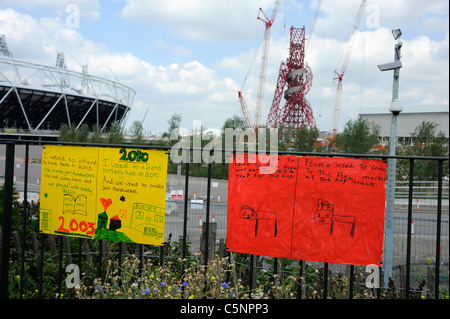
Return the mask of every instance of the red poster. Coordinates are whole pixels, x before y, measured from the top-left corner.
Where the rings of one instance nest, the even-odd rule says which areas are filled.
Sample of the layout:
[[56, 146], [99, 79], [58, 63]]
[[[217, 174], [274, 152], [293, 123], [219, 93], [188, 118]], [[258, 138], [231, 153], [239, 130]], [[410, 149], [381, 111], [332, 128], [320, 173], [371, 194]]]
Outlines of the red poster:
[[[382, 257], [385, 199], [386, 163], [379, 160], [310, 157], [278, 156], [278, 170], [272, 174], [261, 174], [260, 168], [268, 165], [256, 162], [255, 156], [238, 155], [242, 158], [236, 158], [230, 163], [228, 205], [227, 248], [231, 251], [267, 256], [323, 262], [365, 265], [373, 264], [381, 265]], [[238, 162], [245, 159], [244, 163]]]
[[227, 248], [233, 251], [257, 255], [274, 256], [285, 258], [291, 258], [290, 248], [292, 237], [292, 219], [294, 211], [294, 192], [297, 176], [298, 158], [290, 156], [278, 156], [278, 171], [274, 174], [261, 174], [260, 168], [269, 164], [255, 163], [258, 156], [238, 154], [234, 156], [232, 164], [230, 161], [228, 200], [227, 231]]

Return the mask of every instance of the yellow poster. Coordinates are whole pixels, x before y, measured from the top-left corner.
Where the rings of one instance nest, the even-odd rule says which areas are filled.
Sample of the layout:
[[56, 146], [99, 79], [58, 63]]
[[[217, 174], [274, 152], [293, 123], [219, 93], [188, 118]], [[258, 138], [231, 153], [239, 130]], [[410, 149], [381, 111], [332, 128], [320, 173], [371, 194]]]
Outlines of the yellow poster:
[[164, 245], [165, 200], [168, 156], [167, 151], [153, 150], [143, 150], [128, 148], [109, 148], [45, 145], [42, 156], [40, 230], [46, 233], [89, 238], [95, 238], [116, 241], [158, 245]]

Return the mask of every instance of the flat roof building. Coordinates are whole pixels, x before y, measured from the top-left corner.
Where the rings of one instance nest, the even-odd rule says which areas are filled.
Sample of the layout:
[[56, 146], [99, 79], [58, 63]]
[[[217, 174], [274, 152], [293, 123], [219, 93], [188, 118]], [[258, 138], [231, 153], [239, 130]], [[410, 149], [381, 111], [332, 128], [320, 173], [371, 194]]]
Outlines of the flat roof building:
[[[449, 137], [449, 112], [419, 112], [409, 113], [403, 112], [398, 115], [397, 122], [397, 136], [400, 142], [408, 142], [411, 135], [417, 127], [424, 121], [437, 123], [436, 132], [442, 131], [448, 139]], [[380, 127], [380, 138], [383, 142], [389, 140], [391, 123], [391, 113], [369, 113], [365, 114], [359, 114], [360, 117], [374, 123]]]

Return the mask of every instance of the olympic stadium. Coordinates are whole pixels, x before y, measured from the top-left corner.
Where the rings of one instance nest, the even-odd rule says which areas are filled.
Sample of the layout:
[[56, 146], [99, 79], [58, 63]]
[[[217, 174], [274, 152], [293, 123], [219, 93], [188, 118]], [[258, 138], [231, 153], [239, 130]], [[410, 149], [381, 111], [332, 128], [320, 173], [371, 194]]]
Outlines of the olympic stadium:
[[77, 129], [85, 123], [90, 127], [97, 125], [103, 131], [108, 129], [114, 121], [122, 124], [131, 108], [135, 94], [133, 89], [120, 83], [88, 74], [86, 65], [82, 65], [82, 72], [67, 70], [63, 52], [57, 54], [55, 66], [42, 65], [14, 59], [7, 46], [5, 36], [0, 34], [0, 134], [8, 138], [20, 136], [54, 135], [64, 123], [72, 128]]

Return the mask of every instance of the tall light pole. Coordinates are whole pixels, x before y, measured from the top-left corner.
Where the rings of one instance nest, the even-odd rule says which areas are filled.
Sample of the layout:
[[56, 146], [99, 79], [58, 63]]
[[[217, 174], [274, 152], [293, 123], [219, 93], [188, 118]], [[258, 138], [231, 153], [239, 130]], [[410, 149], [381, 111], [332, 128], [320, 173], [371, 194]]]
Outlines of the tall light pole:
[[[393, 256], [394, 225], [393, 221], [394, 213], [395, 191], [396, 169], [396, 158], [389, 158], [388, 161], [387, 184], [386, 195], [387, 201], [386, 205], [385, 224], [384, 262], [384, 283], [386, 288], [389, 282], [389, 278], [392, 278]], [[402, 65], [400, 60], [401, 56], [401, 48], [403, 44], [401, 37], [402, 34], [400, 29], [392, 30], [393, 38], [398, 41], [395, 48], [394, 62], [378, 65], [379, 71], [386, 71], [393, 70], [393, 81], [392, 100], [389, 110], [392, 114], [391, 119], [390, 144], [390, 155], [396, 155], [397, 125], [397, 118], [403, 108], [398, 99], [399, 81], [399, 72]]]

